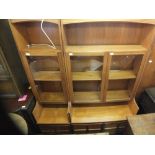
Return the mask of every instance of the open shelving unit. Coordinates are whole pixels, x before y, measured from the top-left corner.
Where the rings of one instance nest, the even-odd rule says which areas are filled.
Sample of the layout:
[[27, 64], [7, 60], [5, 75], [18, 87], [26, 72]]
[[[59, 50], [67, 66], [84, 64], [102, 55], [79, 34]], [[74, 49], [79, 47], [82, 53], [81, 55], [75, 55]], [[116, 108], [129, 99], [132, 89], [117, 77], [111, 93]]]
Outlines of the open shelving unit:
[[[36, 109], [40, 109], [38, 113], [35, 113], [38, 124], [51, 124], [55, 125], [64, 124], [97, 123], [101, 122], [122, 121], [126, 120], [127, 116], [136, 115], [138, 108], [134, 99], [139, 85], [142, 78], [144, 68], [147, 62], [153, 40], [154, 24], [155, 22], [150, 20], [97, 20], [90, 19], [82, 20], [78, 19], [72, 20], [44, 20], [44, 29], [55, 44], [56, 49], [51, 48], [49, 40], [45, 37], [40, 28], [41, 20], [24, 20], [10, 20], [10, 25], [19, 50], [20, 56], [34, 94], [39, 103]], [[46, 46], [41, 44], [47, 44]]]

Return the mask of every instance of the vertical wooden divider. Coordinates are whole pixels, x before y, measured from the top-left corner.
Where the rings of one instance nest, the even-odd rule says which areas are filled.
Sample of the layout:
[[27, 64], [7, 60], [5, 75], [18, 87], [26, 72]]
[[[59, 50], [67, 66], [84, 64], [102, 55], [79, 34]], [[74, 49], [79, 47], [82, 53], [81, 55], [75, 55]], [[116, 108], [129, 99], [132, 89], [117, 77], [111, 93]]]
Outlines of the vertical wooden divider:
[[68, 94], [69, 92], [68, 96], [69, 95], [68, 97], [69, 101], [73, 102], [74, 100], [73, 89], [72, 74], [71, 68], [70, 57], [68, 53], [65, 53], [65, 58], [66, 62], [65, 60], [66, 64], [65, 62], [66, 72], [67, 80], [68, 90]]
[[63, 90], [65, 101], [67, 104], [67, 98], [68, 100], [67, 95], [68, 95], [66, 86], [65, 82], [66, 82], [65, 74], [67, 73], [65, 73], [64, 62], [65, 64], [63, 54], [62, 52], [58, 52], [57, 54], [59, 66], [61, 74], [61, 79]]
[[145, 64], [146, 65], [148, 58], [149, 52], [146, 52], [143, 56], [139, 70], [137, 75], [136, 80], [134, 84], [133, 88], [131, 92], [130, 99], [131, 100], [135, 97], [137, 90], [141, 80], [144, 68]]
[[109, 73], [111, 60], [111, 54], [110, 56], [108, 52], [107, 51], [104, 55], [103, 62], [102, 76], [101, 87], [101, 99], [105, 104], [106, 100], [108, 86]]
[[70, 57], [68, 53], [66, 53], [65, 48], [65, 47], [67, 44], [67, 42], [65, 34], [63, 24], [61, 19], [60, 21], [61, 37], [62, 42], [63, 56], [64, 60], [65, 76], [65, 81], [67, 90], [67, 94], [68, 102], [72, 102], [73, 100], [73, 92], [72, 79], [71, 70]]
[[72, 105], [70, 101], [69, 100], [68, 105], [67, 116], [70, 124], [71, 122], [72, 124]]

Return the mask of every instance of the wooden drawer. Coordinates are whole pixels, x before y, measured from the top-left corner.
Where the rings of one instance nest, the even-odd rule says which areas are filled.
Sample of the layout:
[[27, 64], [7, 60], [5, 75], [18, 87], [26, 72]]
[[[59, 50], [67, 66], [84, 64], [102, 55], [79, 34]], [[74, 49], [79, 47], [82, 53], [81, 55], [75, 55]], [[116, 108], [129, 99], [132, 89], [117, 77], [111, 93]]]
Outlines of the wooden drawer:
[[110, 128], [117, 127], [115, 128], [119, 127], [122, 127], [127, 126], [127, 121], [119, 121], [115, 122], [106, 122], [102, 124], [104, 124], [104, 128]]
[[76, 133], [93, 133], [100, 132], [102, 129], [102, 123], [96, 124], [97, 123], [92, 124], [94, 123], [90, 124], [74, 124], [73, 127], [73, 132]]
[[39, 125], [39, 127], [41, 131], [42, 134], [70, 134], [70, 126], [68, 125]]

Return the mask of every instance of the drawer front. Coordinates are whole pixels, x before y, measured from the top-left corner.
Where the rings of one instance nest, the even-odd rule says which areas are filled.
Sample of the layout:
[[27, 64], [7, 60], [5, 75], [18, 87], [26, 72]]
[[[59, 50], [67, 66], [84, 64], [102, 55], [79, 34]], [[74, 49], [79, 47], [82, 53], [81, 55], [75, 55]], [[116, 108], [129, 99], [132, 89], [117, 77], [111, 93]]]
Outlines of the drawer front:
[[68, 125], [39, 125], [39, 127], [41, 131], [42, 134], [70, 134], [70, 126]]
[[92, 133], [107, 132], [110, 134], [123, 134], [127, 126], [127, 121], [119, 121], [115, 122], [110, 122], [98, 123], [82, 124], [73, 124], [73, 133], [76, 134], [81, 134], [85, 133], [83, 134], [89, 133], [87, 134]]
[[116, 122], [106, 122], [102, 124], [104, 124], [104, 128], [114, 128], [115, 127], [116, 128], [123, 127], [127, 126], [127, 121], [118, 121]]
[[97, 123], [93, 123], [89, 124], [74, 124], [73, 127], [73, 132], [76, 133], [94, 133], [101, 132], [103, 128], [102, 127], [102, 123], [96, 124]]

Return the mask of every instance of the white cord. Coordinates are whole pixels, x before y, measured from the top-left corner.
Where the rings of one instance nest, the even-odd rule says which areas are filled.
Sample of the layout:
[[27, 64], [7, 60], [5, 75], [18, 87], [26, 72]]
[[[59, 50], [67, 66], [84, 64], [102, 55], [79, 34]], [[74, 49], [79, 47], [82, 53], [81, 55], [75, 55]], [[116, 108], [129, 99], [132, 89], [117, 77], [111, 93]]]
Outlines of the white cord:
[[54, 44], [47, 34], [44, 30], [43, 28], [43, 24], [44, 20], [42, 20], [41, 23], [41, 29], [42, 31], [45, 35], [52, 45], [51, 47], [54, 49], [56, 49], [55, 45]]

